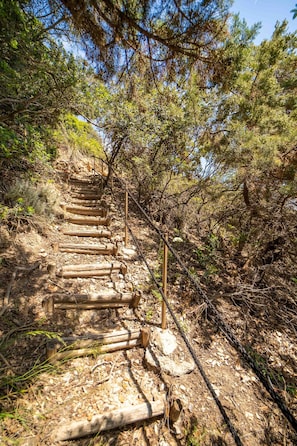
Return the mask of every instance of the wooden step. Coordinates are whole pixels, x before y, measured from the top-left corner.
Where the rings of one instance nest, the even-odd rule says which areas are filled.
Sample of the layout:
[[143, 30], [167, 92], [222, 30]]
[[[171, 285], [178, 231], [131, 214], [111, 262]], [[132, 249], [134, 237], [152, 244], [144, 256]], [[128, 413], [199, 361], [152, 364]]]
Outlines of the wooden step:
[[100, 187], [101, 185], [101, 178], [96, 177], [98, 178], [86, 179], [80, 179], [82, 180], [76, 179], [77, 180], [70, 179], [69, 183], [70, 182], [74, 187], [86, 187], [84, 188], [93, 187]]
[[101, 199], [101, 195], [99, 194], [85, 193], [74, 193], [70, 195], [75, 199], [88, 200], [97, 200]]
[[[90, 208], [96, 208], [99, 206], [101, 206], [101, 199], [96, 199], [98, 200], [71, 200], [71, 204], [72, 204], [75, 206], [82, 206]], [[108, 209], [107, 207], [106, 209]]]
[[171, 399], [167, 402], [165, 396], [159, 395], [159, 400], [155, 401], [147, 401], [143, 403], [135, 404], [110, 411], [104, 411], [104, 413], [95, 415], [90, 419], [86, 419], [75, 421], [71, 421], [65, 424], [65, 422], [54, 430], [51, 437], [53, 443], [69, 440], [74, 440], [83, 437], [114, 429], [118, 429], [130, 424], [138, 423], [146, 421], [148, 422], [158, 417], [162, 416], [164, 420], [171, 424], [178, 420], [183, 408], [180, 400]]
[[88, 177], [90, 176], [85, 176], [83, 177], [79, 176], [79, 177], [74, 174], [70, 177], [70, 181], [75, 182], [94, 183], [93, 182], [93, 178]]
[[66, 230], [62, 232], [65, 235], [81, 237], [91, 237], [102, 238], [106, 238], [110, 239], [112, 235], [110, 231], [106, 230], [80, 230], [82, 231], [76, 230]]
[[56, 275], [64, 278], [89, 277], [95, 277], [110, 276], [115, 273], [120, 273], [124, 275], [127, 273], [127, 267], [124, 263], [120, 262], [112, 262], [110, 263], [104, 262], [100, 263], [87, 264], [73, 265], [64, 265]]
[[106, 412], [102, 414], [94, 415], [91, 419], [87, 419], [66, 423], [65, 421], [53, 431], [51, 438], [53, 443], [68, 440], [74, 440], [88, 435], [92, 435], [113, 429], [118, 429], [130, 424], [138, 423], [146, 421], [148, 423], [158, 417], [162, 416], [164, 420], [168, 420], [172, 423], [178, 420], [182, 409], [181, 401], [172, 399], [167, 403], [165, 397], [160, 396], [158, 401], [146, 401], [145, 403], [135, 404], [118, 409]]
[[69, 184], [74, 188], [86, 188], [99, 187], [98, 184], [94, 184], [94, 182], [92, 181], [81, 180], [77, 180], [69, 179], [68, 184]]
[[78, 337], [64, 337], [59, 340], [55, 339], [50, 340], [47, 345], [47, 359], [53, 363], [59, 360], [64, 360], [84, 356], [97, 355], [105, 353], [133, 348], [139, 346], [146, 348], [148, 346], [150, 338], [150, 330], [146, 328], [141, 330], [123, 330], [116, 332], [109, 332], [98, 335], [89, 335]]
[[91, 200], [87, 201], [81, 200], [75, 199], [77, 200], [71, 200], [72, 205], [85, 206], [83, 207], [94, 208], [98, 208], [98, 206], [101, 206], [101, 200]]
[[96, 195], [96, 196], [100, 195], [101, 197], [102, 193], [102, 192], [101, 188], [96, 187], [92, 188], [71, 188], [70, 194], [85, 195]]
[[69, 213], [73, 214], [89, 216], [96, 216], [107, 217], [107, 215], [108, 211], [106, 209], [102, 208], [95, 208], [93, 209], [89, 207], [77, 206], [65, 205], [61, 205], [62, 209]]
[[64, 243], [58, 245], [60, 251], [62, 252], [75, 253], [95, 255], [117, 255], [118, 251], [118, 247], [115, 245], [111, 243], [105, 244], [78, 244]]
[[102, 218], [82, 217], [68, 217], [64, 220], [68, 222], [79, 225], [94, 226], [109, 226], [111, 222], [110, 218], [108, 217]]
[[46, 313], [53, 314], [55, 309], [62, 310], [72, 309], [83, 310], [91, 310], [109, 308], [119, 308], [128, 305], [132, 308], [136, 308], [138, 306], [141, 296], [141, 292], [119, 292], [113, 289], [105, 289], [95, 294], [88, 294], [60, 295], [59, 294], [50, 296], [44, 301], [44, 306]]
[[71, 200], [71, 205], [77, 206], [81, 206], [89, 208], [89, 207], [93, 208], [94, 207], [96, 208], [100, 207], [104, 208], [108, 211], [110, 207], [106, 200], [101, 198], [98, 200], [99, 199], [93, 200], [86, 200], [77, 199]]

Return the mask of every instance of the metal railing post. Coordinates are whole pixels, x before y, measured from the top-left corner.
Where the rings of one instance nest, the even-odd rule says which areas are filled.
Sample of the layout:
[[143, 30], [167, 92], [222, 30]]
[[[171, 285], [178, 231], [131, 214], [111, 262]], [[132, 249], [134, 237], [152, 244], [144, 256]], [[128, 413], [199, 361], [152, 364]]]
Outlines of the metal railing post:
[[[168, 258], [168, 248], [166, 243], [164, 241], [163, 250], [163, 257], [162, 278], [162, 284], [163, 292], [166, 299], [167, 296], [167, 278]], [[162, 310], [161, 314], [162, 316], [162, 320], [161, 325], [162, 329], [166, 329], [167, 322], [166, 319], [166, 305], [164, 299], [162, 299]], [[165, 240], [168, 241], [168, 234], [166, 231], [165, 236]]]

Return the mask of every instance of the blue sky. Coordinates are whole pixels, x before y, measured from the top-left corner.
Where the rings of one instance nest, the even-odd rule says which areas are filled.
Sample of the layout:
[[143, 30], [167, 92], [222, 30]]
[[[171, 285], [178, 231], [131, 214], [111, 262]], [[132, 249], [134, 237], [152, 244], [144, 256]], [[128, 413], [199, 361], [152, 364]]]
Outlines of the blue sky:
[[289, 31], [295, 31], [297, 28], [297, 18], [294, 20], [292, 19], [293, 15], [290, 11], [295, 7], [297, 0], [235, 0], [232, 8], [232, 12], [239, 12], [241, 18], [245, 18], [249, 26], [257, 22], [262, 22], [262, 27], [255, 41], [258, 45], [263, 39], [269, 39], [273, 32], [276, 21], [281, 21], [285, 18], [289, 23], [288, 27]]

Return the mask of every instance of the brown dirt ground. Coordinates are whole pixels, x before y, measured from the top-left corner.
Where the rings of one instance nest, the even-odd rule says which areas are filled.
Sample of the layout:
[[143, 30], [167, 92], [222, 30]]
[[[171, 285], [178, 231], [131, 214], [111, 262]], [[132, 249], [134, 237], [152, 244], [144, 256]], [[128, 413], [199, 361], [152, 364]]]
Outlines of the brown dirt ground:
[[[85, 446], [123, 445], [229, 445], [235, 444], [215, 402], [197, 368], [192, 373], [179, 377], [172, 377], [160, 371], [149, 370], [144, 363], [144, 349], [138, 348], [97, 356], [81, 357], [53, 366], [47, 364], [45, 354], [49, 333], [79, 335], [114, 329], [160, 326], [160, 303], [151, 283], [147, 270], [139, 257], [124, 258], [129, 268], [126, 277], [113, 277], [120, 289], [139, 289], [143, 294], [139, 307], [135, 311], [129, 308], [81, 311], [67, 310], [56, 311], [53, 317], [46, 314], [43, 303], [51, 293], [93, 292], [110, 285], [110, 279], [63, 279], [49, 274], [48, 265], [56, 264], [58, 268], [68, 263], [100, 261], [104, 257], [61, 253], [54, 249], [56, 243], [68, 239], [60, 231], [70, 224], [62, 219], [62, 210], [53, 224], [43, 223], [42, 230], [31, 227], [13, 234], [6, 233], [6, 244], [2, 244], [0, 279], [3, 300], [11, 283], [8, 308], [1, 313], [0, 328], [1, 334], [0, 357], [2, 384], [0, 445], [53, 446], [60, 444]], [[297, 437], [259, 381], [219, 330], [211, 325], [204, 310], [191, 300], [190, 293], [179, 277], [169, 285], [170, 302], [229, 418], [237, 431], [244, 446], [270, 445], [297, 445]], [[169, 390], [170, 395], [181, 400], [183, 411], [178, 424], [170, 426], [166, 417], [139, 423], [91, 437], [72, 441], [56, 442], [51, 435], [60, 426], [75, 420], [90, 419], [94, 415], [163, 397]], [[287, 356], [286, 368], [293, 385], [296, 374], [294, 367], [297, 357], [296, 344], [285, 330], [272, 327], [266, 333], [264, 342], [272, 365], [276, 365]], [[160, 242], [153, 232], [132, 211], [130, 223], [153, 269], [159, 270]], [[224, 317], [236, 329], [238, 335], [242, 334], [246, 321], [239, 306], [226, 299], [224, 293], [215, 291], [216, 304]], [[123, 218], [117, 206], [124, 201], [121, 193], [115, 186], [116, 197], [106, 194], [105, 199], [110, 203], [111, 226], [113, 241], [122, 239], [124, 228]], [[189, 352], [169, 315], [168, 328], [177, 336], [178, 348], [176, 355], [189, 359]], [[69, 202], [71, 185], [66, 181], [56, 182], [58, 198], [62, 202]], [[296, 398], [287, 392], [280, 393], [297, 413]]]

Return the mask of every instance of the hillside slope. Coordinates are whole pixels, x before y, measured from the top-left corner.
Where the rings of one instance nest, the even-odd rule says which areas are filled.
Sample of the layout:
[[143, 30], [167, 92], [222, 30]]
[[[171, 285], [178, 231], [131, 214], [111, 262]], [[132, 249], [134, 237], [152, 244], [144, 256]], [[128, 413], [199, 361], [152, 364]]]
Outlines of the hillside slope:
[[[38, 227], [22, 225], [9, 234], [8, 228], [1, 227], [1, 276], [3, 304], [1, 315], [1, 343], [0, 347], [2, 408], [1, 423], [1, 445], [56, 445], [60, 444], [95, 445], [227, 445], [236, 444], [229, 431], [217, 405], [197, 367], [193, 367], [192, 358], [172, 319], [168, 314], [167, 331], [160, 330], [161, 310], [160, 297], [139, 254], [130, 238], [128, 247], [124, 247], [124, 192], [116, 181], [111, 192], [109, 188], [101, 192], [101, 179], [90, 172], [90, 163], [86, 162], [74, 171], [63, 164], [57, 166], [54, 185], [59, 206], [55, 221]], [[188, 282], [181, 272], [173, 269], [173, 262], [171, 258], [169, 272], [169, 299], [178, 320], [205, 372], [230, 423], [235, 428], [242, 445], [296, 445], [297, 438], [275, 404], [267, 394], [262, 385], [228, 341], [222, 332], [208, 320], [204, 304], [199, 305], [195, 302]], [[58, 442], [57, 431], [73, 421], [90, 421], [95, 415], [165, 399], [168, 403], [177, 400], [182, 412], [177, 423], [171, 423], [168, 414], [85, 438]], [[94, 347], [87, 356], [75, 354], [60, 361], [48, 361], [46, 355], [53, 341], [95, 337], [101, 334], [145, 329], [151, 335], [148, 348], [141, 346], [104, 353]], [[261, 346], [266, 343], [272, 366], [282, 356], [292, 388], [291, 393], [278, 391], [286, 399], [292, 410], [296, 409], [294, 386], [296, 347], [291, 336], [284, 331], [270, 326], [266, 339], [261, 339]], [[106, 305], [106, 308], [94, 309], [71, 306], [61, 309], [57, 298], [53, 313], [47, 302], [54, 296], [74, 298], [75, 304], [80, 300], [74, 296], [94, 296], [107, 291], [125, 294], [138, 293], [142, 296], [137, 307]], [[159, 275], [162, 248], [156, 233], [142, 220], [132, 205], [129, 222], [154, 272]], [[108, 237], [70, 236], [69, 231], [98, 231], [99, 225], [78, 225], [70, 221], [74, 216], [65, 210], [65, 206], [107, 210], [111, 225], [99, 228]], [[239, 307], [226, 298], [223, 285], [216, 290], [211, 282], [207, 291], [225, 319], [237, 329], [240, 336], [247, 322]], [[68, 277], [63, 273], [77, 265], [112, 264], [106, 276]], [[97, 254], [66, 252], [62, 247], [70, 244], [115, 246], [116, 250]], [[194, 241], [182, 239], [174, 243], [177, 251], [185, 256], [194, 247]], [[165, 334], [165, 351], [173, 337], [177, 345], [153, 361], [149, 357], [161, 352], [160, 339]], [[111, 271], [117, 262], [125, 265], [127, 270]], [[95, 192], [101, 200], [87, 200], [86, 195]], [[266, 364], [260, 354], [255, 359], [265, 368]], [[169, 369], [159, 360], [166, 356]], [[275, 376], [270, 376], [267, 368], [267, 376], [275, 383]], [[102, 219], [106, 217], [88, 217]]]

